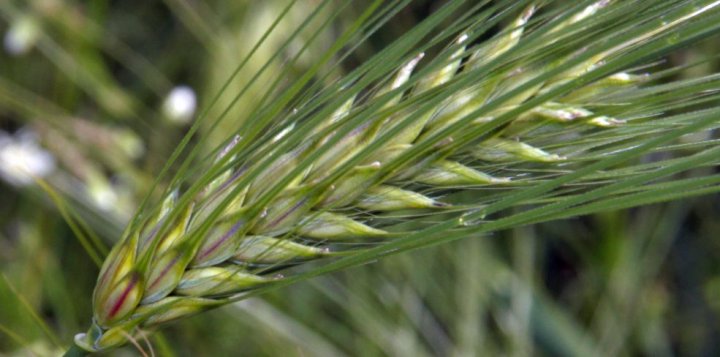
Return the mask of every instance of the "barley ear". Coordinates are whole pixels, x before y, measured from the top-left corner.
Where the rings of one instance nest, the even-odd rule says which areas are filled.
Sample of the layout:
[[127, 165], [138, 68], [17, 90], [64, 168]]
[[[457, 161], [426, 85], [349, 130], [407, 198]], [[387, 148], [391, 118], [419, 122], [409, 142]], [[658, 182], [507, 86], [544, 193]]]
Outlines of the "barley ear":
[[[534, 21], [532, 15], [544, 9], [534, 4], [524, 9], [502, 4], [497, 16], [508, 27], [494, 34], [484, 32], [482, 25], [460, 15], [451, 33], [430, 21], [418, 26], [418, 34], [408, 35], [348, 76], [349, 80], [304, 98], [297, 110], [289, 107], [291, 94], [261, 108], [245, 133], [231, 133], [216, 157], [193, 161], [192, 180], [169, 188], [158, 206], [139, 213], [103, 264], [93, 296], [93, 322], [87, 333], [76, 335], [75, 344], [90, 352], [103, 351], [122, 344], [137, 331], [242, 299], [264, 289], [279, 286], [304, 273], [308, 261], [324, 259], [338, 268], [344, 265], [328, 258], [343, 256], [361, 260], [432, 244], [420, 227], [430, 226], [429, 233], [448, 235], [447, 241], [467, 232], [507, 228], [504, 224], [522, 224], [563, 217], [562, 204], [588, 209], [575, 200], [584, 190], [597, 194], [589, 179], [603, 178], [604, 171], [632, 160], [625, 153], [638, 149], [620, 136], [637, 132], [631, 107], [622, 94], [643, 84], [642, 76], [624, 72], [636, 64], [633, 56], [622, 57], [633, 49], [651, 55], [655, 41], [662, 41], [669, 25], [650, 29], [632, 19], [626, 11], [633, 3], [598, 1], [586, 7], [547, 13], [555, 15]], [[547, 200], [556, 204], [556, 211], [530, 211], [524, 220], [502, 220], [507, 209], [531, 207]], [[614, 39], [597, 35], [597, 29], [613, 25], [638, 37]], [[451, 2], [429, 18], [437, 23], [452, 22], [451, 11], [460, 2]], [[681, 9], [669, 9], [676, 26], [693, 18]], [[673, 129], [658, 125], [668, 138], [657, 145], [670, 143]], [[647, 173], [637, 167], [627, 176], [636, 179]], [[647, 116], [656, 115], [657, 107], [637, 109]], [[596, 35], [599, 40], [580, 49], [579, 44]], [[627, 185], [610, 192], [633, 192]], [[477, 9], [489, 17], [491, 9]]]

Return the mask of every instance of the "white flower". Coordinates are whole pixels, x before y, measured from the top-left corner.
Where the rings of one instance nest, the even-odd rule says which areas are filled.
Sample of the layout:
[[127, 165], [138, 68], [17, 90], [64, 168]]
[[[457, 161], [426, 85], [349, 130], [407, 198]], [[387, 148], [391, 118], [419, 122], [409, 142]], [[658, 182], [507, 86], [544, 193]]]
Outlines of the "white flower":
[[40, 34], [40, 28], [36, 21], [31, 16], [23, 16], [14, 21], [13, 23], [5, 34], [4, 39], [4, 48], [7, 53], [14, 56], [20, 56], [28, 52], [38, 41]]
[[44, 177], [53, 171], [55, 167], [55, 159], [50, 153], [44, 150], [38, 145], [34, 134], [27, 130], [21, 130], [16, 135], [12, 135], [0, 130], [0, 177], [12, 184], [20, 186], [31, 184], [36, 177]]
[[164, 101], [162, 110], [167, 119], [178, 124], [185, 124], [191, 120], [196, 109], [196, 95], [192, 88], [188, 86], [181, 85], [173, 88]]
[[119, 198], [113, 187], [107, 179], [98, 173], [90, 172], [86, 179], [88, 194], [93, 201], [97, 206], [99, 208], [104, 211], [112, 211], [117, 205]]

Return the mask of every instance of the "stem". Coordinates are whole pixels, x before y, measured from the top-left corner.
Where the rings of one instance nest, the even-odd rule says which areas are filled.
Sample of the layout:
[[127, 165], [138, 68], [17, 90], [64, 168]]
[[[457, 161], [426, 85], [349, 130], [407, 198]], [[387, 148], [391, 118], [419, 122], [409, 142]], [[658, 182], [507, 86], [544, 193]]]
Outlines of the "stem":
[[74, 344], [72, 344], [72, 346], [67, 350], [63, 356], [64, 357], [80, 357], [87, 356], [89, 353], [81, 348]]

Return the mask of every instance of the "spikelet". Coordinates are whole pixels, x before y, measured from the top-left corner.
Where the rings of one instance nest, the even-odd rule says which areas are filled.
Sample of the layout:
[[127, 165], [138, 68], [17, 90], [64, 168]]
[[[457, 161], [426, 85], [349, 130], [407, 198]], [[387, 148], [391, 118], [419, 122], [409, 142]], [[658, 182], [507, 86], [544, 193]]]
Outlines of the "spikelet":
[[[397, 233], [363, 220], [356, 212], [380, 213], [399, 210], [417, 212], [448, 209], [451, 205], [420, 190], [431, 189], [512, 185], [511, 178], [480, 170], [479, 163], [517, 161], [548, 163], [563, 161], [565, 157], [524, 143], [521, 137], [506, 137], [502, 131], [471, 145], [455, 145], [452, 136], [438, 141], [426, 155], [411, 157], [403, 162], [396, 161], [430, 137], [458, 123], [467, 122], [469, 128], [486, 122], [554, 85], [563, 78], [537, 85], [514, 97], [505, 107], [469, 121], [466, 117], [481, 108], [490, 100], [517, 87], [533, 69], [523, 69], [509, 70], [457, 92], [430, 111], [419, 114], [399, 110], [345, 131], [340, 130], [358, 105], [352, 98], [316, 127], [313, 135], [295, 148], [286, 152], [269, 151], [276, 159], [268, 166], [237, 158], [233, 153], [242, 139], [235, 136], [218, 156], [216, 165], [225, 169], [187, 204], [181, 204], [176, 190], [169, 194], [155, 216], [130, 226], [124, 239], [114, 247], [103, 265], [93, 297], [94, 321], [88, 332], [76, 336], [75, 343], [87, 351], [100, 351], [120, 345], [139, 328], [147, 328], [229, 302], [243, 292], [282, 279], [276, 270], [306, 261], [333, 255], [336, 249], [351, 243], [379, 242], [393, 238]], [[391, 108], [446, 84], [462, 73], [476, 70], [509, 51], [519, 42], [536, 7], [530, 6], [509, 27], [485, 44], [470, 49], [467, 34], [462, 34], [449, 48], [447, 60], [409, 85], [423, 54], [416, 55], [397, 71], [397, 75], [368, 101], [384, 99], [383, 109]], [[618, 74], [551, 102], [538, 106], [515, 120], [518, 124], [547, 120], [560, 122], [579, 121], [598, 126], [619, 125], [622, 121], [597, 115], [582, 106], [595, 92], [636, 81], [633, 75]], [[380, 136], [398, 128], [397, 133], [349, 169], [332, 176], [359, 152], [376, 143]], [[601, 1], [557, 26], [555, 30], [589, 17], [608, 3]], [[306, 169], [295, 172], [300, 162], [317, 153], [315, 160]], [[278, 188], [277, 183], [285, 178], [289, 184]], [[274, 140], [280, 144], [284, 139], [278, 135]], [[253, 171], [254, 177], [244, 180]]]

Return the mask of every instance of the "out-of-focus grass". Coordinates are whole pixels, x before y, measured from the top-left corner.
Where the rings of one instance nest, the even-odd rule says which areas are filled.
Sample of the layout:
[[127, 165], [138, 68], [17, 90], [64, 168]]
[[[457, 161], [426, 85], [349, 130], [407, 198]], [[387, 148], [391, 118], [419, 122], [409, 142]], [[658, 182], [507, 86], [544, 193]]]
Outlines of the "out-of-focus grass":
[[[720, 203], [717, 195], [520, 228], [488, 236], [479, 236], [417, 252], [408, 253], [276, 291], [175, 324], [149, 340], [160, 355], [195, 356], [238, 355], [458, 355], [667, 355], [710, 355], [719, 354], [720, 266], [717, 261]], [[201, 108], [219, 89], [288, 1], [144, 2], [35, 0], [0, 4], [1, 33], [11, 33], [23, 20], [35, 26], [36, 36], [24, 53], [0, 55], [0, 129], [13, 134], [21, 128], [35, 132], [41, 145], [56, 158], [55, 170], [45, 179], [70, 202], [71, 212], [111, 245], [173, 148], [191, 124], [169, 120], [161, 110], [166, 94], [176, 85], [187, 84], [196, 91]], [[37, 186], [0, 183], [0, 353], [10, 355], [57, 355], [90, 318], [90, 297], [97, 269], [44, 192]], [[217, 118], [249, 80], [253, 83], [208, 142], [209, 149], [251, 116], [250, 109], [271, 84], [279, 90], [314, 63], [324, 48], [319, 44], [292, 60], [320, 24], [313, 21], [295, 42], [282, 42], [320, 2], [306, 1], [294, 8], [207, 115]], [[439, 5], [431, 1], [412, 4], [383, 32], [358, 48], [348, 63], [360, 62]], [[691, 67], [677, 77], [699, 75], [719, 70], [716, 39], [675, 53], [668, 66], [707, 60], [706, 65]], [[351, 7], [339, 11], [338, 27], [351, 19], [356, 10]], [[318, 33], [329, 40], [338, 35], [331, 25]], [[328, 81], [341, 74], [343, 68], [327, 69]], [[131, 346], [109, 355], [136, 355]], [[275, 84], [273, 75], [282, 71], [287, 77]], [[329, 6], [319, 19], [340, 10]], [[31, 318], [31, 311], [40, 317], [42, 324]], [[253, 79], [266, 63], [269, 68]]]

